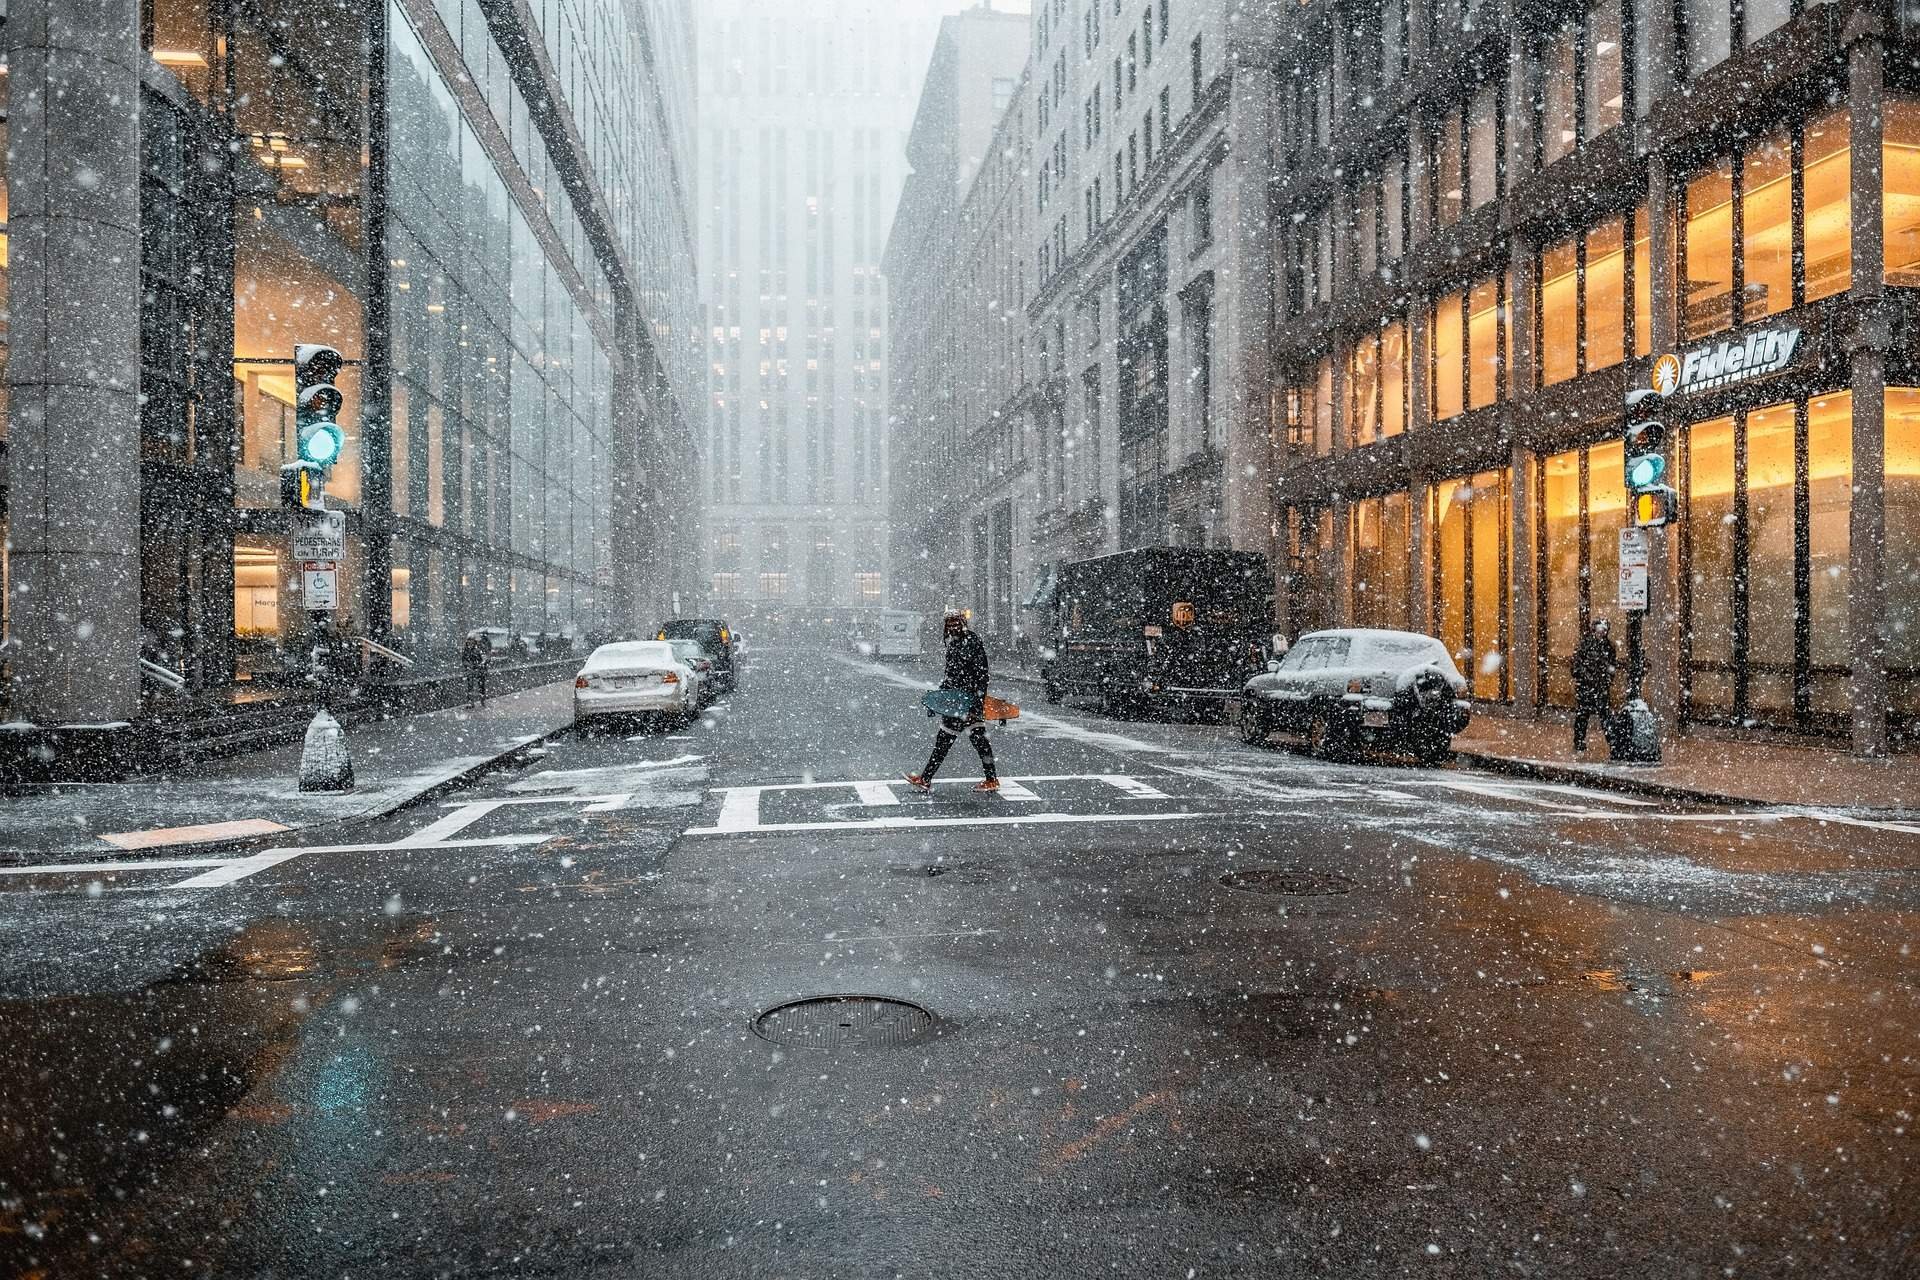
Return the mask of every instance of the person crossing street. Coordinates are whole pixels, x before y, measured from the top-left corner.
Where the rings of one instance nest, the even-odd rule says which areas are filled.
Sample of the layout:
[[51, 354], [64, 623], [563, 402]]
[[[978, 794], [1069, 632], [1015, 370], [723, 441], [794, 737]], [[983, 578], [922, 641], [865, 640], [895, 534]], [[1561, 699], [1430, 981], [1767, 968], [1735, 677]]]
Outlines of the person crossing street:
[[907, 782], [923, 792], [930, 792], [935, 777], [956, 738], [965, 730], [980, 759], [984, 777], [974, 790], [994, 793], [1000, 789], [994, 756], [982, 716], [989, 680], [989, 665], [984, 643], [969, 629], [964, 613], [948, 613], [944, 618], [945, 664], [941, 689], [964, 692], [972, 697], [972, 711], [967, 717], [943, 716], [927, 763], [920, 773], [907, 774]]

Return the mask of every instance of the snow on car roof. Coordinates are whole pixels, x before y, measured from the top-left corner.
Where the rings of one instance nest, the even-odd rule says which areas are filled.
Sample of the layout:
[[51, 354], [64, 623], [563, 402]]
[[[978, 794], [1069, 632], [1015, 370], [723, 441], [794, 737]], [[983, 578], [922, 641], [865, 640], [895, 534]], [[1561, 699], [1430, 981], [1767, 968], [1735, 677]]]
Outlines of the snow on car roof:
[[606, 644], [594, 650], [585, 663], [583, 669], [601, 669], [612, 665], [642, 662], [674, 663], [675, 659], [670, 643], [661, 641], [629, 641]]

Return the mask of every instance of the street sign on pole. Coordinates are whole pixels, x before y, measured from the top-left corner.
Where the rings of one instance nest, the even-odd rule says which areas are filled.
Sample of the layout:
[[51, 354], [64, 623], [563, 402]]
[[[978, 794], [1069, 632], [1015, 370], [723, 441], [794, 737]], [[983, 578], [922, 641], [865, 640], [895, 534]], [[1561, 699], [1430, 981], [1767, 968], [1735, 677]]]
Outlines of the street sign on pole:
[[310, 611], [330, 611], [336, 608], [338, 599], [336, 561], [303, 561], [301, 565], [301, 591], [304, 607]]
[[345, 545], [345, 513], [334, 510], [314, 512], [314, 518], [297, 526], [292, 535], [292, 559], [303, 562], [327, 561], [336, 562], [344, 557]]
[[1650, 539], [1642, 529], [1629, 527], [1620, 530], [1618, 562], [1618, 602], [1621, 609], [1629, 611], [1645, 611], [1649, 606]]

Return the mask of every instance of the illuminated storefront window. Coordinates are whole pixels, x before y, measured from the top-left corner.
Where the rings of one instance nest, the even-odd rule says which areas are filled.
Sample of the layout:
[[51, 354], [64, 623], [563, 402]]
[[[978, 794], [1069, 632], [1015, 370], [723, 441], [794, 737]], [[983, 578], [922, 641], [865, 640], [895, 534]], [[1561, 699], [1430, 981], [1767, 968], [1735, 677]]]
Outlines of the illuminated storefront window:
[[1432, 633], [1446, 643], [1477, 699], [1498, 700], [1510, 697], [1511, 681], [1506, 659], [1510, 629], [1509, 472], [1503, 469], [1436, 483], [1430, 491]]
[[[1803, 727], [1846, 714], [1850, 655], [1848, 611], [1852, 485], [1852, 396], [1843, 392], [1760, 407], [1696, 424], [1686, 434], [1681, 638], [1690, 714], [1701, 718]], [[1889, 394], [1889, 439], [1895, 435], [1894, 393]]]
[[1408, 499], [1404, 492], [1355, 501], [1350, 508], [1348, 581], [1351, 589], [1350, 614], [1353, 626], [1404, 629], [1410, 625], [1408, 565]]
[[1464, 294], [1454, 293], [1441, 298], [1435, 305], [1430, 326], [1432, 420], [1442, 421], [1459, 415], [1464, 410], [1462, 349]]
[[1612, 441], [1545, 457], [1539, 461], [1540, 573], [1536, 603], [1536, 640], [1540, 656], [1538, 696], [1553, 705], [1571, 705], [1573, 698], [1570, 663], [1580, 636], [1596, 617], [1618, 622], [1617, 597], [1618, 534], [1626, 512], [1622, 444]]
[[1909, 715], [1920, 714], [1920, 388], [1889, 388], [1886, 392], [1885, 440], [1886, 588], [1883, 630], [1894, 708]]
[[1920, 99], [1892, 95], [1885, 104], [1883, 151], [1885, 278], [1888, 284], [1920, 287]]

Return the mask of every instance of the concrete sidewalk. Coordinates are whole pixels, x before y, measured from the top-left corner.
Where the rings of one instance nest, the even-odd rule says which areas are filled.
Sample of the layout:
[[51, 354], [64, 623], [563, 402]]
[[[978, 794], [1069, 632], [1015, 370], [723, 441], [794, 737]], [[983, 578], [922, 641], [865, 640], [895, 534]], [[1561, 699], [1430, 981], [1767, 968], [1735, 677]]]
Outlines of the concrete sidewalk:
[[[1861, 759], [1839, 748], [1670, 733], [1663, 745], [1663, 761], [1656, 766], [1615, 764], [1608, 759], [1603, 735], [1595, 725], [1586, 757], [1571, 752], [1571, 728], [1563, 722], [1477, 714], [1466, 731], [1454, 739], [1455, 756], [1463, 763], [1496, 771], [1700, 803], [1778, 806], [1873, 812], [1880, 816], [1920, 818], [1920, 755], [1898, 755], [1882, 760]], [[995, 667], [996, 678], [1039, 689], [1038, 673], [1006, 661]], [[937, 677], [937, 660], [925, 668]]]
[[298, 791], [299, 742], [256, 753], [207, 761], [169, 777], [147, 777], [128, 782], [42, 785], [0, 799], [0, 865], [23, 865], [53, 857], [112, 857], [119, 853], [193, 845], [202, 847], [323, 826], [382, 817], [479, 772], [572, 723], [572, 681], [568, 680], [496, 697], [478, 708], [457, 708], [356, 725], [347, 730], [358, 786], [351, 794], [317, 794]]
[[1497, 770], [1691, 800], [1920, 815], [1920, 758], [1905, 755], [1879, 760], [1862, 759], [1837, 748], [1670, 733], [1663, 745], [1663, 760], [1657, 765], [1619, 765], [1608, 760], [1603, 736], [1595, 728], [1585, 758], [1571, 752], [1571, 728], [1555, 721], [1479, 716], [1453, 741], [1457, 756], [1465, 762]]

